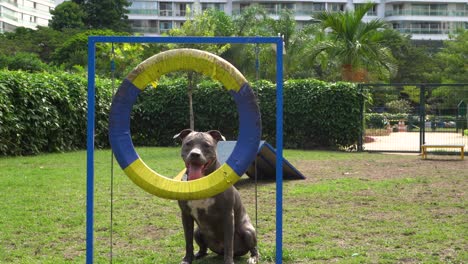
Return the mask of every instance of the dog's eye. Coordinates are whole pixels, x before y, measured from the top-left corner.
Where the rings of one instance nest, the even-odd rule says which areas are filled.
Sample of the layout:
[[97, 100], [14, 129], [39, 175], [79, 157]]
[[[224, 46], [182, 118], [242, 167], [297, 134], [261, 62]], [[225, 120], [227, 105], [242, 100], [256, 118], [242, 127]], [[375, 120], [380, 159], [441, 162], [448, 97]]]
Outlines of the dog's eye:
[[206, 142], [204, 144], [203, 142], [203, 147], [206, 148], [210, 148], [211, 146], [212, 145]]
[[189, 147], [193, 146], [193, 142], [191, 141], [189, 141], [184, 144], [184, 145], [188, 147]]

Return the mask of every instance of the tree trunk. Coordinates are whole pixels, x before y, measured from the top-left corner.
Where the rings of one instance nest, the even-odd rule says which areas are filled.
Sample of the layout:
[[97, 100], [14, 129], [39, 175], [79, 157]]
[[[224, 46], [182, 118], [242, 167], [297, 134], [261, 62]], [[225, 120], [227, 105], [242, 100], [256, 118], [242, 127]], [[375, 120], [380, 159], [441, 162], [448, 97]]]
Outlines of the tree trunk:
[[187, 92], [188, 97], [189, 101], [189, 123], [190, 129], [194, 130], [194, 118], [193, 103], [193, 99], [194, 79], [194, 72], [190, 71], [187, 74], [188, 91]]
[[360, 68], [355, 68], [350, 64], [344, 64], [346, 65], [342, 65], [342, 79], [343, 81], [354, 82], [360, 82], [360, 83], [369, 81], [368, 80], [368, 73], [366, 69]]

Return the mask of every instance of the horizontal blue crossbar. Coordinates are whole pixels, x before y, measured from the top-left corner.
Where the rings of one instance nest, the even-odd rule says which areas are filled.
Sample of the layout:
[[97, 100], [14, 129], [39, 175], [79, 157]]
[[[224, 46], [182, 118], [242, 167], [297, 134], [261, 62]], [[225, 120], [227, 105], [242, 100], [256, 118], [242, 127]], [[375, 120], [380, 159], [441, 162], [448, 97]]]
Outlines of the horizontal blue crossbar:
[[156, 37], [140, 36], [91, 36], [87, 39], [91, 42], [103, 42], [126, 43], [168, 43], [211, 44], [227, 44], [225, 43], [244, 44], [248, 43], [257, 44], [262, 44], [282, 43], [282, 37], [172, 37], [168, 37], [160, 36]]

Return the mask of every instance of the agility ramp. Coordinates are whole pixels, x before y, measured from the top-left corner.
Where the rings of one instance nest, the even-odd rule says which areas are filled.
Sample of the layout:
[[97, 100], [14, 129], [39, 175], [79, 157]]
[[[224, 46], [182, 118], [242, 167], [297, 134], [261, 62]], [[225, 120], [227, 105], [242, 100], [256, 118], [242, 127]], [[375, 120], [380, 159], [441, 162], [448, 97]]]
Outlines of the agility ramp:
[[[265, 141], [260, 141], [257, 154], [256, 159], [247, 169], [246, 173], [250, 178], [255, 179], [255, 169], [257, 173], [257, 179], [262, 180], [276, 180], [276, 151], [270, 144]], [[236, 144], [236, 141], [219, 141], [217, 147], [218, 159], [222, 165], [225, 162], [232, 152]], [[307, 178], [300, 172], [288, 161], [283, 157], [283, 179], [292, 180], [303, 179]]]

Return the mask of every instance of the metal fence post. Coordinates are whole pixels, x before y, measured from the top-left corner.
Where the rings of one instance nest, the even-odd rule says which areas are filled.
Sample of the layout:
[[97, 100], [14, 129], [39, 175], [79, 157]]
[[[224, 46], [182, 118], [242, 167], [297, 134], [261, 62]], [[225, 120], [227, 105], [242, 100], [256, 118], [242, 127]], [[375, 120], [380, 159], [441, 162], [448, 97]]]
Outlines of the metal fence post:
[[425, 85], [421, 85], [420, 88], [420, 133], [420, 142], [419, 151], [421, 152], [422, 147], [421, 147], [424, 143], [425, 145], [425, 118], [426, 114], [425, 103]]
[[360, 115], [361, 125], [358, 141], [357, 151], [360, 152], [364, 151], [363, 150], [363, 138], [365, 134], [365, 128], [364, 109], [364, 102], [365, 98], [363, 92], [363, 86], [362, 84], [358, 84], [358, 90], [361, 98], [360, 105]]

